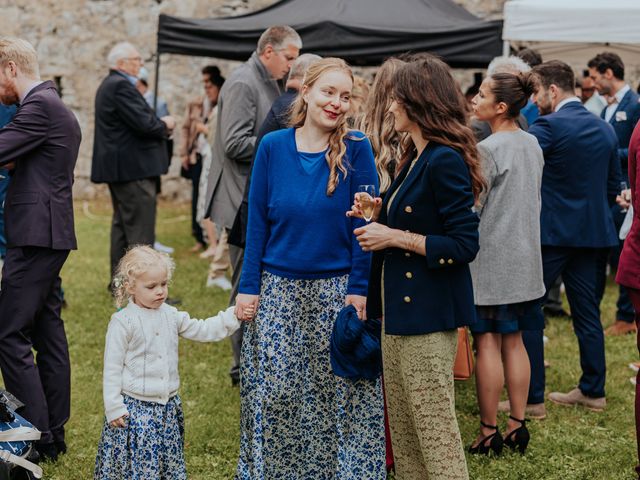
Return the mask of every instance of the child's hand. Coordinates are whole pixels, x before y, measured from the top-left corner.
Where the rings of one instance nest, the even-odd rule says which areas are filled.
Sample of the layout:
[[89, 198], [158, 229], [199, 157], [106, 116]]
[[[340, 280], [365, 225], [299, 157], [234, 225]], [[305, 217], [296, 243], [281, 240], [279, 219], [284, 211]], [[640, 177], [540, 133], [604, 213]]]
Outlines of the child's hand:
[[110, 422], [110, 426], [114, 427], [115, 428], [126, 428], [127, 424], [126, 419], [129, 416], [125, 414], [125, 415], [114, 420]]
[[243, 294], [239, 293], [236, 298], [236, 306], [234, 312], [238, 320], [243, 321], [252, 321], [255, 315], [257, 306], [259, 300], [259, 296], [255, 295]]

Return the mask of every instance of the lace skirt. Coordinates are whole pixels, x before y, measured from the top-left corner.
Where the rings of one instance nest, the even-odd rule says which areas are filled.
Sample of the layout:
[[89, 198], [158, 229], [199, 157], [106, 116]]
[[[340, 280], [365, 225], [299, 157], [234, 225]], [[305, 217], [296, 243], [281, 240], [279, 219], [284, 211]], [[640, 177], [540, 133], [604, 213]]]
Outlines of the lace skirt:
[[112, 427], [105, 421], [98, 449], [93, 480], [186, 480], [187, 477], [183, 451], [184, 435], [184, 419], [181, 401], [178, 395], [171, 398], [166, 405], [134, 399], [125, 395], [124, 402], [129, 414], [126, 428]]
[[422, 480], [427, 479], [450, 480], [468, 480], [468, 473], [455, 411], [455, 399], [453, 367], [457, 346], [457, 330], [420, 335], [402, 336], [382, 334], [382, 344], [385, 390], [390, 431], [395, 463], [396, 477], [403, 480]]
[[383, 403], [380, 379], [352, 381], [335, 376], [330, 367], [330, 337], [334, 321], [344, 303], [348, 276], [325, 279], [307, 280], [288, 279], [264, 272], [259, 307], [254, 322], [245, 325], [241, 356], [241, 443], [236, 478], [240, 480], [280, 479], [347, 480], [382, 480], [386, 478]]

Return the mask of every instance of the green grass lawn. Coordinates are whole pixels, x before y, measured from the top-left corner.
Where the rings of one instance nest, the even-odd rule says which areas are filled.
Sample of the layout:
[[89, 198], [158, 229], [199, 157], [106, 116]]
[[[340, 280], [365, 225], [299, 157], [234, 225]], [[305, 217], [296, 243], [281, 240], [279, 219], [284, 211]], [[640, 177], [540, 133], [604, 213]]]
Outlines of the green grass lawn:
[[[636, 458], [633, 409], [634, 392], [627, 363], [637, 358], [634, 336], [607, 339], [607, 411], [599, 414], [576, 408], [565, 408], [547, 402], [548, 416], [545, 421], [533, 421], [529, 424], [532, 440], [526, 456], [508, 454], [498, 459], [468, 457], [471, 478], [486, 480], [498, 479], [529, 480], [632, 479]], [[113, 307], [107, 289], [110, 210], [106, 203], [77, 204], [76, 211], [76, 227], [80, 249], [70, 255], [62, 275], [68, 307], [63, 313], [69, 341], [72, 367], [72, 415], [67, 427], [68, 452], [55, 464], [44, 464], [46, 478], [63, 480], [92, 479], [95, 455], [103, 419], [101, 390], [104, 335]], [[207, 344], [183, 341], [180, 348], [181, 395], [185, 406], [186, 428], [185, 452], [190, 480], [233, 479], [238, 450], [239, 390], [231, 386], [228, 374], [231, 353], [229, 341]], [[160, 241], [175, 248], [176, 272], [169, 295], [183, 299], [181, 308], [200, 318], [216, 313], [227, 305], [227, 293], [205, 287], [207, 262], [187, 252], [192, 243], [188, 205], [161, 205], [156, 236]], [[547, 371], [547, 390], [567, 391], [575, 386], [580, 373], [577, 344], [570, 320], [556, 318], [545, 331], [550, 338], [546, 356], [552, 365]], [[476, 435], [478, 412], [473, 381], [457, 383], [457, 412], [464, 443], [469, 444]], [[609, 284], [603, 307], [603, 321], [606, 326], [613, 321], [615, 302], [615, 285]], [[506, 423], [505, 417], [500, 419], [500, 426]]]

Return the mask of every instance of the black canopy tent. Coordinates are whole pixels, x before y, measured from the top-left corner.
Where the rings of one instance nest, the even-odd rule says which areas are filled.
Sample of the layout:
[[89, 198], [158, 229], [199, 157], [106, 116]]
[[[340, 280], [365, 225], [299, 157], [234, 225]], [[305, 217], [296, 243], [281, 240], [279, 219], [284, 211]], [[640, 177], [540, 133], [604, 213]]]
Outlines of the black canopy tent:
[[303, 50], [325, 56], [338, 56], [355, 65], [377, 66], [388, 56], [409, 51], [427, 51], [437, 54], [453, 67], [482, 67], [487, 65], [493, 57], [500, 55], [502, 47], [501, 37], [502, 21], [483, 21], [449, 0], [282, 0], [260, 11], [240, 16], [209, 19], [189, 19], [160, 15], [158, 34], [158, 53], [170, 53], [221, 58], [235, 60], [246, 60], [255, 49], [258, 38], [265, 29], [273, 25], [289, 25], [298, 31], [303, 41]]
[[233, 60], [246, 60], [256, 48], [258, 38], [265, 29], [273, 25], [289, 25], [299, 33], [303, 41], [303, 50], [325, 56], [337, 56], [354, 65], [367, 66], [379, 65], [386, 58], [395, 54], [427, 51], [438, 55], [453, 67], [468, 68], [483, 67], [501, 53], [502, 21], [482, 21], [450, 0], [282, 0], [264, 9], [242, 16], [207, 19], [190, 19], [160, 15], [157, 40], [156, 81], [155, 91], [158, 92], [160, 54], [165, 53], [212, 57]]

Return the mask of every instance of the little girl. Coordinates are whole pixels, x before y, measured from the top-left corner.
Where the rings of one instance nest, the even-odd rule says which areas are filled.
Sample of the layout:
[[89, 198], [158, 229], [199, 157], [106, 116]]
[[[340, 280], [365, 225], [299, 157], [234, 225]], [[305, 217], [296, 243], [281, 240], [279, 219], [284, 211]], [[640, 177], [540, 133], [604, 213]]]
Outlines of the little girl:
[[108, 327], [104, 357], [103, 390], [106, 417], [98, 450], [94, 475], [94, 480], [182, 480], [187, 478], [183, 452], [184, 430], [183, 410], [178, 392], [179, 385], [178, 364], [178, 338], [182, 337], [202, 342], [223, 340], [238, 329], [240, 325], [231, 308], [205, 320], [192, 319], [188, 314], [164, 303], [168, 294], [168, 284], [175, 266], [169, 257], [146, 246], [137, 246], [128, 251], [120, 262], [113, 281], [116, 304], [120, 308], [127, 301], [127, 305], [112, 316]]

